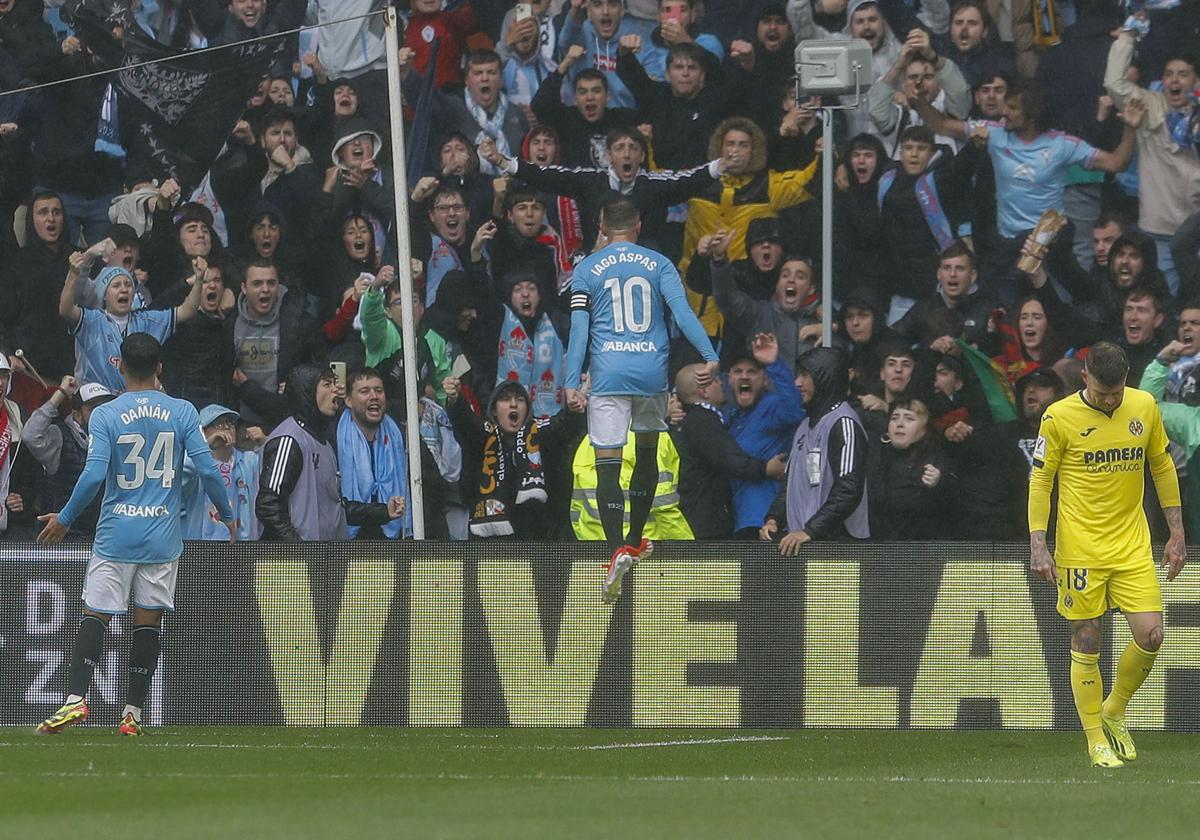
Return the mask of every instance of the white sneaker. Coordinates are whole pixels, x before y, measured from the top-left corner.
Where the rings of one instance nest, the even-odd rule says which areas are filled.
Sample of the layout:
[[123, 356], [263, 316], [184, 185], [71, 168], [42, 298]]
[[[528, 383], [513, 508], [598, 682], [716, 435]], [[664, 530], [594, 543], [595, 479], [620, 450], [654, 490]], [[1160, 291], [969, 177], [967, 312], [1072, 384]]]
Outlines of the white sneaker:
[[622, 546], [615, 550], [605, 569], [605, 578], [602, 587], [602, 601], [605, 605], [614, 603], [619, 596], [621, 591], [622, 578], [633, 566], [637, 560], [636, 551], [627, 546]]

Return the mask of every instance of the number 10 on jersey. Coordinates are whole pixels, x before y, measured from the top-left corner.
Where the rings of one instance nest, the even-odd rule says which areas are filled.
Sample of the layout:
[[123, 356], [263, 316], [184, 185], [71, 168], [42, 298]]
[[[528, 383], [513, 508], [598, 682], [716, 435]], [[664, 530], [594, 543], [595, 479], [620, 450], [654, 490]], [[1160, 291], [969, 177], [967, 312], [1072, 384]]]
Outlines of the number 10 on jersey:
[[[614, 332], [622, 333], [628, 330], [634, 333], [644, 333], [650, 328], [652, 316], [650, 283], [645, 277], [633, 276], [625, 278], [623, 288], [619, 277], [609, 277], [604, 284], [604, 289], [609, 291], [612, 297], [613, 323]], [[640, 319], [635, 306], [635, 296], [640, 297]]]

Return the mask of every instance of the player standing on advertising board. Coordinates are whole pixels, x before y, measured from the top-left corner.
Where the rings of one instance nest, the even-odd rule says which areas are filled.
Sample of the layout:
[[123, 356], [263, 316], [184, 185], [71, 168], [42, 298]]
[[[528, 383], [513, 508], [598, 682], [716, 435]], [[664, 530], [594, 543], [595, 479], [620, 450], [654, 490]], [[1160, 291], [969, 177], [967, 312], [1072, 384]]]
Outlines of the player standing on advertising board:
[[[1124, 720], [1127, 703], [1149, 674], [1163, 640], [1162, 603], [1151, 550], [1150, 533], [1142, 505], [1147, 461], [1171, 533], [1163, 555], [1168, 582], [1176, 577], [1186, 561], [1179, 486], [1159, 408], [1149, 393], [1124, 386], [1130, 365], [1123, 350], [1109, 341], [1093, 345], [1085, 361], [1083, 390], [1048, 406], [1043, 416], [1035, 449], [1029, 491], [1032, 572], [1042, 580], [1058, 582], [1058, 612], [1071, 623], [1071, 686], [1093, 766], [1117, 768], [1138, 756]], [[1118, 660], [1112, 691], [1104, 701], [1099, 665], [1100, 619], [1113, 606], [1123, 611], [1133, 637]], [[1052, 559], [1045, 539], [1055, 475], [1059, 490], [1055, 554]]]
[[[572, 315], [564, 395], [571, 410], [587, 409], [589, 435], [596, 456], [598, 512], [611, 554], [602, 588], [602, 600], [609, 604], [619, 596], [623, 574], [653, 551], [653, 544], [642, 536], [658, 481], [657, 446], [659, 433], [666, 430], [669, 341], [667, 309], [688, 340], [708, 363], [697, 372], [697, 387], [706, 387], [717, 373], [717, 357], [703, 328], [689, 306], [678, 271], [665, 255], [636, 244], [641, 228], [637, 207], [628, 199], [616, 196], [603, 205], [599, 221], [603, 246], [577, 265], [572, 276]], [[629, 487], [630, 505], [628, 537], [624, 536], [625, 498], [620, 483], [622, 451], [631, 427], [636, 437], [636, 460]], [[580, 390], [585, 354], [589, 354], [590, 395], [586, 400]]]
[[85, 468], [63, 511], [38, 517], [46, 525], [36, 541], [42, 544], [57, 544], [103, 484], [106, 490], [83, 588], [84, 613], [72, 649], [66, 702], [36, 730], [50, 735], [88, 719], [87, 697], [95, 667], [102, 657], [106, 626], [113, 615], [126, 615], [132, 596], [133, 610], [127, 701], [119, 728], [122, 735], [142, 735], [141, 712], [160, 653], [160, 627], [163, 612], [174, 608], [174, 592], [181, 547], [182, 471], [184, 452], [191, 457], [207, 493], [234, 542], [236, 535], [233, 513], [194, 405], [159, 392], [157, 378], [161, 370], [161, 344], [148, 333], [134, 333], [122, 341], [120, 367], [128, 391], [94, 410], [89, 421], [90, 440]]

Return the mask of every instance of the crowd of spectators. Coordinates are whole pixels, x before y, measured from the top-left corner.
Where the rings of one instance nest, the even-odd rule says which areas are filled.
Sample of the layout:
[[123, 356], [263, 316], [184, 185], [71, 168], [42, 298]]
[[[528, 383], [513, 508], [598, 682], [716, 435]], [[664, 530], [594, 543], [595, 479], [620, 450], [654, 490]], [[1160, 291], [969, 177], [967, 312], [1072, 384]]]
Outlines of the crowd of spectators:
[[[631, 199], [642, 215], [641, 240], [678, 264], [692, 305], [721, 357], [722, 378], [698, 388], [695, 351], [673, 344], [669, 435], [663, 435], [648, 538], [777, 540], [786, 555], [810, 540], [1020, 539], [1039, 418], [1049, 403], [1076, 389], [1089, 345], [1114, 340], [1131, 358], [1130, 380], [1161, 400], [1191, 522], [1200, 526], [1200, 380], [1200, 2], [918, 0], [536, 0], [528, 3], [401, 0], [404, 130], [419, 142], [407, 165], [410, 263], [399, 264], [389, 118], [383, 21], [375, 15], [392, 0], [118, 0], [147, 35], [176, 50], [232, 44], [309, 23], [259, 85], [200, 184], [184, 184], [129, 163], [102, 130], [113, 97], [103, 75], [41, 88], [95, 71], [97, 57], [68, 12], [87, 0], [0, 0], [0, 534], [30, 540], [39, 513], [60, 510], [85, 463], [90, 411], [124, 389], [117, 363], [124, 336], [144, 331], [163, 341], [162, 389], [196, 404], [245, 540], [411, 538], [404, 304], [414, 311], [425, 534], [435, 538], [602, 539], [585, 417], [563, 399], [573, 265], [598, 245], [598, 212], [614, 193]], [[833, 299], [821, 296], [821, 101], [796, 97], [793, 48], [802, 39], [855, 37], [872, 46], [874, 83], [857, 109], [835, 111]], [[225, 535], [191, 471], [184, 470], [186, 535], [197, 540]], [[1050, 210], [1068, 221], [1049, 247], [1035, 233]], [[73, 538], [89, 539], [96, 509], [76, 522]], [[828, 307], [836, 324], [827, 347], [819, 324]]]

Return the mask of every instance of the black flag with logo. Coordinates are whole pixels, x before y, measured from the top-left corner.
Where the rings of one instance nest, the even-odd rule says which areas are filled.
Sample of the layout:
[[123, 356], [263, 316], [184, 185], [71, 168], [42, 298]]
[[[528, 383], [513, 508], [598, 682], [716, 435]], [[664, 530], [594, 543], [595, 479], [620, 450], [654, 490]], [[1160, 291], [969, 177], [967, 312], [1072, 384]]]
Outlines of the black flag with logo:
[[128, 156], [127, 167], [145, 170], [159, 178], [175, 178], [186, 193], [198, 185], [213, 163], [264, 75], [286, 49], [288, 36], [238, 43], [212, 50], [177, 51], [158, 43], [136, 26], [122, 28], [122, 41], [114, 35], [112, 18], [104, 18], [84, 6], [73, 14], [75, 30], [103, 63], [117, 68], [109, 78], [118, 98], [118, 137]]

